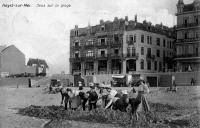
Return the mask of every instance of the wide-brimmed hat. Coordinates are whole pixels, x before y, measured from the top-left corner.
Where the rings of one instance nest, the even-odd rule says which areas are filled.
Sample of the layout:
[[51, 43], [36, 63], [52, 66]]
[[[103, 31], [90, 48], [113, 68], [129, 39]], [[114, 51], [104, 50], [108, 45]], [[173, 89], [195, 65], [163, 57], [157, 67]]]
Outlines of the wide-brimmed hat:
[[122, 93], [124, 94], [128, 94], [128, 91], [127, 90], [123, 90]]
[[89, 83], [89, 87], [91, 88], [95, 88], [94, 83]]

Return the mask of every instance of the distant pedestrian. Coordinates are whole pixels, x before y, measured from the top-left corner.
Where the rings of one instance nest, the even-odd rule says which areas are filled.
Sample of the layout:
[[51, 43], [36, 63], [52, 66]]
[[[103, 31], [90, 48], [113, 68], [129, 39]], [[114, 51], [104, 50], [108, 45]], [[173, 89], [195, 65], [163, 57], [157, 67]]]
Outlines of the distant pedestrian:
[[194, 78], [191, 78], [191, 86], [194, 86], [195, 80], [194, 82]]
[[28, 87], [31, 88], [31, 79], [29, 77], [28, 82]]

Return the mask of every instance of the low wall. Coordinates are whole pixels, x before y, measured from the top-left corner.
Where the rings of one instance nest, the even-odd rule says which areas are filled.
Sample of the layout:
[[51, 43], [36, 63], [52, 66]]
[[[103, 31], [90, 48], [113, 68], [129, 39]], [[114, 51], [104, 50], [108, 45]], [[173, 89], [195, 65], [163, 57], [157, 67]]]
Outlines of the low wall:
[[[17, 78], [0, 78], [0, 86], [18, 86], [16, 85], [23, 86], [27, 86], [28, 88], [28, 81], [29, 77], [21, 77]], [[36, 81], [38, 81], [36, 82], [40, 85], [45, 85], [49, 82], [49, 78], [45, 77], [31, 77], [31, 80]]]

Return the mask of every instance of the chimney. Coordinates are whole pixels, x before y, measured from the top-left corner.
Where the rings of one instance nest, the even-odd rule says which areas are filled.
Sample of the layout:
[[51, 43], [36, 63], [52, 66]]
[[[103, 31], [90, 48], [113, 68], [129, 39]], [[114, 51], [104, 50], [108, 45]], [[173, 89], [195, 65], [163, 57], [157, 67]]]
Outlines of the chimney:
[[75, 25], [75, 29], [78, 29], [78, 25]]
[[135, 22], [137, 22], [137, 13], [135, 16]]
[[125, 21], [128, 21], [128, 16], [125, 16]]
[[118, 21], [118, 17], [116, 17], [115, 16], [114, 21]]
[[104, 22], [102, 18], [100, 21], [100, 24], [103, 24]]

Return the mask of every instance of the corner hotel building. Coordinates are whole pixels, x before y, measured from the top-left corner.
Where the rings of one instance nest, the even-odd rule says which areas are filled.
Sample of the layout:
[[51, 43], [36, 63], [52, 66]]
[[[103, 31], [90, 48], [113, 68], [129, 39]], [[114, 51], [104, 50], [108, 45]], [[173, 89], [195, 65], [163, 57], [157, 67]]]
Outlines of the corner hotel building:
[[92, 26], [88, 25], [88, 26], [84, 28], [79, 28], [76, 24], [75, 28], [70, 31], [70, 74], [92, 75], [101, 74], [121, 74], [146, 73], [150, 73], [165, 72], [170, 70], [174, 67], [171, 62], [173, 57], [175, 53], [175, 36], [174, 29], [166, 27], [161, 24], [153, 25], [150, 22], [144, 21], [141, 23], [137, 21], [137, 14], [134, 20], [129, 20], [127, 16], [123, 19], [118, 19], [116, 16], [113, 21], [106, 21], [100, 20], [100, 24]]

